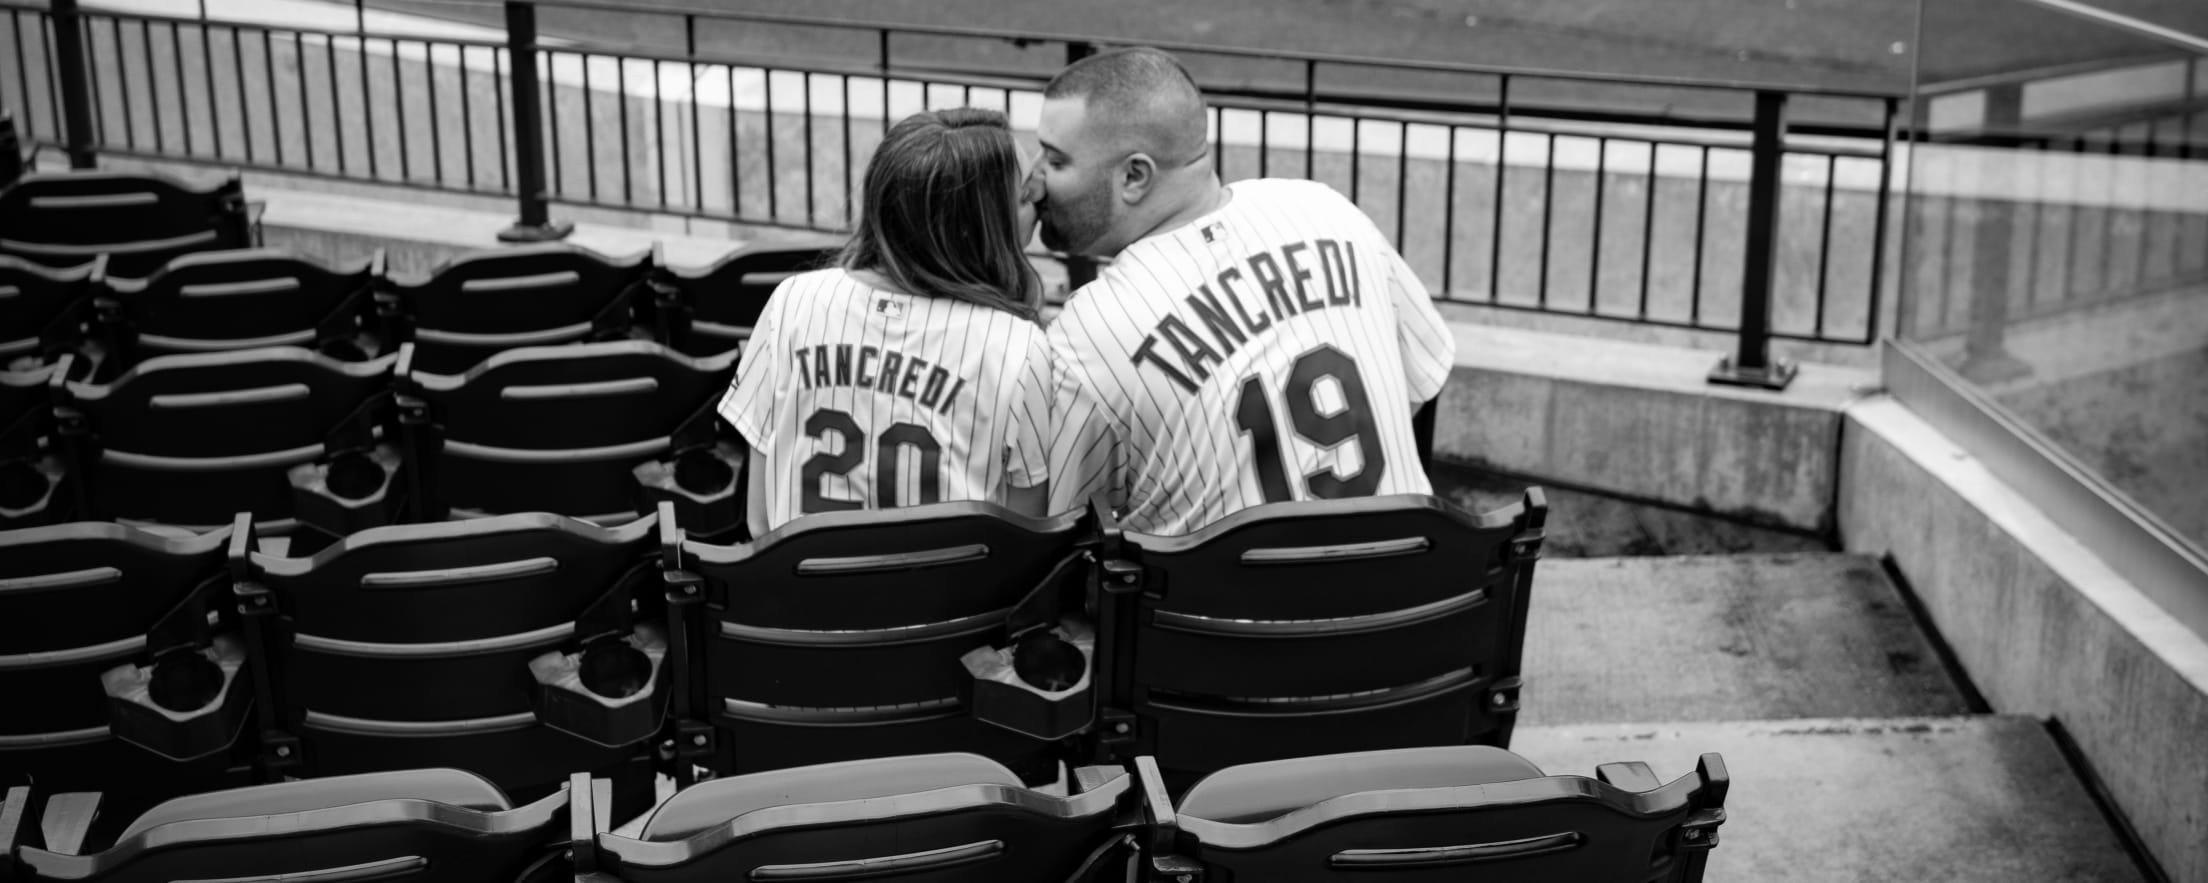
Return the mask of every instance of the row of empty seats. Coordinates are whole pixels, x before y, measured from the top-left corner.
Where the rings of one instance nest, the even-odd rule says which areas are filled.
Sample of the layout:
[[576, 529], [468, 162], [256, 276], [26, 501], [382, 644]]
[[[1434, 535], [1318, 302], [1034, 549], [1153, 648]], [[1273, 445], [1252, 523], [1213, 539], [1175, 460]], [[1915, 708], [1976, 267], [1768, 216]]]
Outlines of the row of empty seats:
[[384, 357], [349, 363], [294, 346], [170, 356], [145, 361], [107, 384], [70, 380], [72, 355], [40, 371], [0, 374], [0, 468], [9, 485], [0, 496], [0, 527], [78, 520], [131, 520], [205, 531], [222, 527], [236, 511], [253, 511], [266, 531], [290, 534], [302, 522], [326, 539], [377, 525], [522, 511], [546, 511], [612, 523], [635, 520], [661, 499], [678, 500], [700, 533], [726, 529], [740, 522], [737, 482], [743, 449], [711, 409], [735, 373], [735, 351], [694, 359], [644, 340], [509, 350], [460, 374], [436, 373], [413, 365], [414, 343]]
[[864, 757], [953, 751], [985, 755], [1031, 782], [1051, 782], [1061, 765], [1154, 754], [1173, 789], [1224, 765], [1333, 752], [1428, 745], [1507, 744], [1517, 707], [1520, 641], [1545, 507], [1535, 491], [1523, 503], [1477, 518], [1422, 496], [1260, 506], [1185, 538], [1121, 534], [1104, 511], [1033, 520], [975, 502], [804, 518], [753, 542], [722, 546], [686, 537], [672, 506], [612, 529], [541, 513], [363, 530], [306, 558], [256, 552], [250, 514], [219, 533], [169, 538], [110, 523], [71, 524], [1, 532], [0, 691], [12, 704], [0, 721], [0, 775], [66, 789], [140, 787], [139, 801], [247, 778], [451, 765], [481, 773], [512, 793], [537, 794], [582, 769], [622, 783], [624, 807], [646, 798], [654, 766], [687, 783], [700, 769], [723, 775]]
[[[407, 341], [416, 344], [418, 367], [442, 373], [460, 373], [509, 348], [608, 340], [653, 340], [695, 357], [710, 357], [737, 349], [780, 279], [827, 259], [824, 245], [744, 248], [703, 269], [670, 267], [653, 252], [613, 258], [561, 242], [469, 253], [417, 278], [386, 273], [381, 251], [359, 261], [328, 265], [272, 249], [198, 251], [154, 266], [143, 276], [126, 276], [108, 255], [74, 265], [48, 266], [10, 254], [8, 240], [0, 238], [0, 334], [0, 356], [22, 371], [71, 351], [81, 354], [77, 374], [104, 381], [149, 357], [283, 345], [302, 347], [354, 362], [388, 354]], [[6, 192], [11, 195], [40, 185], [36, 175]]]
[[1645, 763], [1604, 763], [1593, 778], [1551, 774], [1500, 748], [1461, 746], [1324, 756], [1238, 766], [1217, 772], [1174, 800], [1149, 757], [1075, 769], [1064, 794], [1029, 789], [1006, 769], [977, 755], [935, 754], [855, 761], [719, 779], [684, 788], [633, 824], [612, 827], [604, 781], [576, 774], [562, 789], [519, 805], [481, 777], [450, 769], [425, 769], [265, 785], [173, 799], [138, 815], [110, 841], [87, 836], [97, 799], [10, 789], [0, 816], [0, 879], [26, 881], [287, 880], [547, 881], [665, 883], [736, 880], [1078, 881], [1329, 881], [1387, 876], [1390, 880], [1585, 881], [1592, 883], [1696, 883], [1716, 842], [1730, 780], [1720, 757], [1705, 754], [1693, 772], [1661, 785]]
[[199, 251], [249, 248], [259, 245], [258, 206], [247, 205], [241, 179], [233, 173], [211, 181], [189, 181], [166, 175], [81, 170], [61, 172], [26, 171], [0, 189], [0, 254], [51, 267], [71, 267], [102, 260], [107, 271], [119, 276], [140, 277], [151, 274], [176, 257]]

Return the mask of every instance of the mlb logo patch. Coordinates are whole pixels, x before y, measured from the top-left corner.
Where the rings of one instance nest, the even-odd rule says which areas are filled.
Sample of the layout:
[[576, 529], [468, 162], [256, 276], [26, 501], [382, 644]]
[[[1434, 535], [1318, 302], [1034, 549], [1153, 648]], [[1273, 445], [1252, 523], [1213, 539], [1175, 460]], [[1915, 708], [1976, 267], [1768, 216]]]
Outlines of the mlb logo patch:
[[1208, 244], [1216, 243], [1223, 237], [1225, 232], [1223, 222], [1217, 222], [1204, 226], [1201, 230], [1202, 239]]
[[875, 301], [875, 312], [891, 319], [902, 319], [905, 309], [904, 303], [888, 298], [880, 298]]

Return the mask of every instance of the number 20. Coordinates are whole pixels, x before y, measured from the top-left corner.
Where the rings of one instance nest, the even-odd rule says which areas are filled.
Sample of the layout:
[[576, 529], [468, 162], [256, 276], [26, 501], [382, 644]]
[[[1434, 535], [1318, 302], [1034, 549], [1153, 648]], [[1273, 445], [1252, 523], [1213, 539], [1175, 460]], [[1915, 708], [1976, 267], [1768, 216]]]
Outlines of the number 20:
[[[1370, 402], [1355, 359], [1331, 346], [1321, 346], [1299, 356], [1292, 365], [1283, 393], [1294, 433], [1312, 444], [1330, 448], [1355, 437], [1361, 457], [1360, 471], [1346, 477], [1326, 468], [1303, 475], [1310, 496], [1324, 500], [1372, 495], [1378, 487], [1387, 466]], [[1235, 415], [1237, 426], [1251, 437], [1261, 492], [1268, 503], [1295, 499], [1289, 485], [1272, 404], [1257, 376], [1243, 380]], [[1320, 415], [1315, 395], [1317, 382], [1323, 377], [1334, 377], [1342, 393], [1344, 408], [1330, 415]]]

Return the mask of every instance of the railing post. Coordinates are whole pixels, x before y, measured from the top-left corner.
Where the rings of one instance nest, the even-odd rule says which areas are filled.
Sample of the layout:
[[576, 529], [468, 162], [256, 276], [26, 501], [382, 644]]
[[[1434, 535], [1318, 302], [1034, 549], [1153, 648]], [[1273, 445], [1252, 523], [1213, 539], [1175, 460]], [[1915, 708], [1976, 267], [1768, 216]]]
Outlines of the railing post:
[[[1091, 258], [1075, 255], [1068, 255], [1065, 260], [1069, 295], [1095, 279], [1097, 274], [1097, 263]], [[1098, 48], [1092, 43], [1075, 41], [1066, 43], [1066, 63], [1069, 65], [1096, 54]]]
[[2005, 333], [2009, 323], [2010, 271], [2015, 249], [2016, 184], [2021, 178], [2015, 165], [2021, 158], [2022, 83], [2004, 83], [1985, 90], [1982, 143], [1986, 146], [1975, 165], [1976, 193], [1962, 196], [1975, 202], [1970, 292], [1964, 359], [1958, 372], [1975, 383], [1990, 384], [2030, 374], [2030, 367], [2005, 350]]
[[62, 103], [64, 147], [72, 169], [92, 169], [96, 167], [88, 77], [89, 71], [84, 50], [82, 21], [77, 0], [51, 0], [50, 11], [54, 27], [55, 52]]
[[1769, 350], [1771, 298], [1776, 269], [1775, 248], [1778, 237], [1782, 159], [1785, 151], [1785, 110], [1788, 95], [1782, 91], [1757, 91], [1754, 114], [1740, 326], [1736, 353], [1722, 360], [1708, 378], [1714, 383], [1783, 390], [1795, 375], [1795, 365], [1771, 359]]
[[544, 161], [543, 127], [541, 123], [536, 14], [534, 4], [509, 0], [505, 4], [508, 52], [510, 57], [514, 158], [519, 214], [517, 222], [497, 235], [505, 242], [535, 242], [562, 239], [574, 229], [571, 222], [550, 220]]

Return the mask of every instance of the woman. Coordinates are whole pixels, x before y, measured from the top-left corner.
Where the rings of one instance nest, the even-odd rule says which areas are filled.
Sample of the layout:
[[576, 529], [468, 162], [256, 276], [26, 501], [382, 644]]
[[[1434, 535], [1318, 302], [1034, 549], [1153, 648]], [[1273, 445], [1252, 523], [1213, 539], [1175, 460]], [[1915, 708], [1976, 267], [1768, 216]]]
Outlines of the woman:
[[989, 501], [1037, 515], [1047, 498], [1046, 434], [1052, 392], [1044, 332], [1036, 320], [1042, 285], [1022, 251], [1035, 227], [1034, 196], [1003, 114], [976, 108], [917, 113], [890, 128], [864, 174], [862, 213], [836, 267], [793, 276], [774, 291], [743, 354], [736, 382], [718, 409], [750, 444], [748, 514], [754, 537], [804, 514], [964, 500]]

